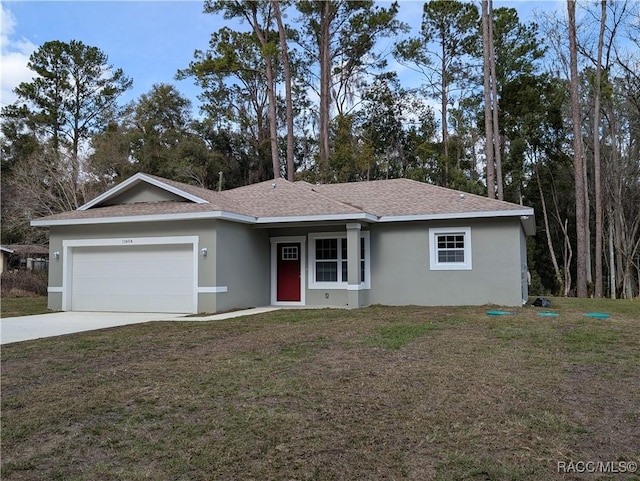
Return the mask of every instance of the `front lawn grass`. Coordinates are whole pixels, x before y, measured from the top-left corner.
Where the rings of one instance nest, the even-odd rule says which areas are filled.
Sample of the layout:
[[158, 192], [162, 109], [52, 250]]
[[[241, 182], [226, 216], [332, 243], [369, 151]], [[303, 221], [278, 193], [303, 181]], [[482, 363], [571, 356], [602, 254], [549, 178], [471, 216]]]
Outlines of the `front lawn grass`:
[[38, 314], [44, 314], [50, 312], [47, 308], [47, 296], [41, 296], [39, 297], [9, 298], [4, 298], [0, 299], [0, 317], [13, 317]]
[[482, 307], [441, 308], [376, 306], [357, 310], [284, 310], [226, 321], [149, 323], [2, 346], [2, 480], [11, 480], [391, 480], [639, 480], [638, 473], [584, 474], [558, 472], [558, 462], [640, 461], [640, 317], [633, 301], [619, 301], [609, 320], [586, 319], [582, 314], [609, 306], [593, 302], [586, 306], [553, 299], [558, 318], [538, 317], [536, 308], [513, 309], [513, 316], [490, 317]]

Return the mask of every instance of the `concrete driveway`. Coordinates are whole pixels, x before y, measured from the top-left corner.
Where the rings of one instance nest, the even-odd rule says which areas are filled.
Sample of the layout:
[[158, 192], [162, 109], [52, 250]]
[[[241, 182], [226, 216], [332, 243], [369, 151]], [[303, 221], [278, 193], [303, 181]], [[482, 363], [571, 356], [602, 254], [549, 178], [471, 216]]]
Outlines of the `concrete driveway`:
[[101, 312], [59, 312], [39, 315], [4, 318], [0, 319], [0, 344], [4, 344], [28, 340], [74, 333], [112, 327], [159, 320], [173, 319], [181, 315], [164, 313], [123, 313]]
[[202, 317], [184, 317], [188, 315], [169, 313], [129, 313], [97, 312], [60, 312], [38, 315], [4, 318], [0, 319], [0, 344], [5, 344], [22, 341], [94, 330], [118, 326], [155, 321], [167, 320], [178, 321], [211, 321], [262, 313], [277, 309], [273, 307], [264, 307], [237, 311]]

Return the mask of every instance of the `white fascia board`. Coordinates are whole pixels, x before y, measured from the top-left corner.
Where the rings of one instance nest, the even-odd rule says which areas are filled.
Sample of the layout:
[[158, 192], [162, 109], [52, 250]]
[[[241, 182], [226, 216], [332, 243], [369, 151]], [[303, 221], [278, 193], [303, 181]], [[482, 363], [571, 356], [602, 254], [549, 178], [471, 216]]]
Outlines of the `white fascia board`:
[[365, 213], [357, 214], [344, 214], [301, 216], [263, 217], [259, 218], [222, 211], [212, 211], [208, 212], [145, 215], [79, 219], [43, 220], [31, 220], [31, 225], [35, 227], [43, 227], [67, 225], [81, 225], [144, 222], [203, 219], [219, 219], [249, 224], [261, 224], [306, 222], [362, 220], [372, 222], [377, 221], [377, 217]]
[[168, 214], [162, 214], [130, 216], [95, 218], [76, 219], [46, 220], [35, 220], [31, 221], [31, 226], [38, 227], [44, 227], [70, 225], [82, 225], [105, 224], [142, 222], [157, 222], [183, 220], [216, 219], [226, 220], [248, 224], [252, 224], [256, 222], [255, 217], [221, 211], [213, 211], [209, 212], [184, 213]]
[[358, 220], [370, 222], [377, 222], [379, 217], [366, 213], [359, 213], [355, 214], [338, 214], [291, 216], [267, 217], [258, 217], [255, 224], [267, 224], [290, 223], [310, 222], [333, 221], [354, 221]]
[[10, 253], [8, 254], [12, 254], [15, 252], [12, 250], [4, 247], [0, 247], [0, 250], [3, 252]]
[[389, 216], [381, 216], [377, 222], [394, 222], [417, 221], [443, 220], [456, 219], [492, 218], [497, 217], [517, 217], [521, 218], [526, 217], [533, 216], [534, 212], [532, 208], [528, 208], [519, 210], [495, 211], [467, 212], [455, 213], [425, 214]]
[[174, 194], [201, 205], [209, 202], [197, 196], [188, 193], [182, 190], [150, 177], [142, 173], [137, 173], [128, 179], [110, 189], [104, 193], [78, 208], [77, 210], [86, 210], [125, 191], [141, 182], [146, 182]]

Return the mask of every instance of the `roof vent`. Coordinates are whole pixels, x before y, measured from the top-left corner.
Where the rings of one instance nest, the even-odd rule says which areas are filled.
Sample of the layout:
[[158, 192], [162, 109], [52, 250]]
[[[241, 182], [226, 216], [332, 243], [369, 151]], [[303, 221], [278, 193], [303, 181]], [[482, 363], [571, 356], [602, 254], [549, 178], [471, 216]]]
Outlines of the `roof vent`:
[[272, 187], [274, 190], [277, 186], [277, 185], [274, 181], [274, 183], [272, 183]]
[[464, 193], [460, 193], [460, 195], [459, 193], [460, 199], [464, 199], [465, 198], [465, 194]]

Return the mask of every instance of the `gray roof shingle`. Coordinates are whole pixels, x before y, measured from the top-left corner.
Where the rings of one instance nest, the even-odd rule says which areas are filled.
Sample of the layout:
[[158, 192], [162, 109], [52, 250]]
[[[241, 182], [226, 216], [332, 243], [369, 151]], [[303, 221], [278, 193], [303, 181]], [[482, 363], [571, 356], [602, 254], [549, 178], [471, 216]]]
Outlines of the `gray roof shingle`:
[[339, 215], [346, 217], [360, 218], [364, 215], [392, 218], [407, 216], [453, 215], [474, 217], [474, 215], [495, 213], [519, 215], [531, 209], [519, 205], [461, 192], [407, 179], [398, 179], [348, 183], [315, 185], [302, 181], [293, 183], [283, 179], [277, 179], [219, 192], [149, 175], [153, 179], [207, 201], [200, 204], [188, 201], [145, 202], [104, 206], [96, 205], [84, 210], [78, 210], [52, 215], [36, 220], [34, 225], [47, 225], [52, 221], [64, 221], [117, 218], [182, 214], [197, 216], [208, 213], [222, 212], [264, 220]]
[[523, 210], [522, 206], [510, 203], [407, 179], [393, 179], [339, 184], [326, 184], [314, 186], [314, 190], [377, 216], [400, 216], [487, 212], [517, 210]]

